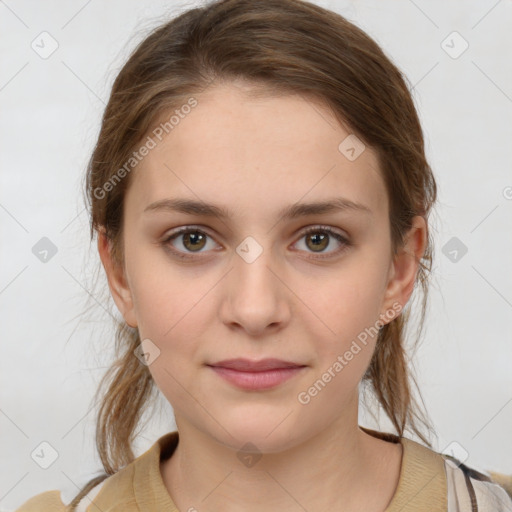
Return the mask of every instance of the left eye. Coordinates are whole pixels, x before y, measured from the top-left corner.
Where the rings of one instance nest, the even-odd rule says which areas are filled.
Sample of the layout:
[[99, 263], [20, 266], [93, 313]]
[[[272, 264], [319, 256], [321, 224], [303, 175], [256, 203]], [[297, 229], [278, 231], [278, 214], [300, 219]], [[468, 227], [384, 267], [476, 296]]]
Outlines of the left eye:
[[313, 252], [320, 253], [325, 252], [325, 249], [331, 245], [331, 239], [333, 238], [343, 247], [340, 249], [334, 250], [327, 253], [330, 255], [339, 253], [348, 247], [350, 244], [347, 238], [340, 233], [326, 226], [322, 227], [313, 227], [309, 228], [304, 232], [302, 233], [301, 238], [306, 238], [306, 245], [308, 248], [312, 248]]
[[[162, 241], [163, 245], [170, 248], [175, 255], [181, 258], [194, 258], [190, 254], [204, 252], [202, 250], [207, 244], [209, 238], [213, 240], [207, 233], [196, 228], [190, 227], [184, 227], [172, 233]], [[306, 246], [311, 252], [319, 254], [327, 251], [324, 250], [331, 246], [331, 239], [334, 238], [341, 248], [331, 251], [325, 256], [317, 256], [317, 258], [328, 257], [340, 253], [350, 245], [348, 239], [340, 233], [327, 226], [320, 226], [316, 227], [311, 227], [301, 233], [300, 239], [306, 238]], [[180, 242], [184, 250], [177, 248], [173, 242], [181, 238]]]

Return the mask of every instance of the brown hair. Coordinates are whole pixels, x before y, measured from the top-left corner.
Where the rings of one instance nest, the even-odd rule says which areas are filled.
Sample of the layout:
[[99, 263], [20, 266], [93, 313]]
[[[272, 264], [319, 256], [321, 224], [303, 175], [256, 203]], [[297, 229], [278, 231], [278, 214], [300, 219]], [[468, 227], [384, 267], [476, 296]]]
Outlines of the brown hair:
[[[319, 100], [330, 108], [338, 121], [376, 151], [390, 200], [389, 218], [393, 252], [401, 246], [414, 216], [421, 215], [426, 219], [436, 199], [436, 183], [425, 155], [423, 133], [406, 79], [372, 38], [340, 15], [303, 0], [221, 0], [188, 10], [154, 30], [134, 51], [116, 78], [102, 121], [101, 130], [88, 166], [85, 187], [91, 215], [91, 241], [95, 232], [104, 231], [111, 245], [114, 260], [124, 268], [122, 229], [123, 201], [131, 180], [129, 173], [110, 187], [106, 187], [164, 113], [187, 103], [194, 94], [199, 94], [214, 83], [244, 80], [268, 94], [300, 94], [305, 98]], [[134, 460], [132, 445], [135, 429], [155, 387], [148, 368], [133, 355], [140, 342], [137, 330], [118, 320], [116, 339], [116, 361], [103, 377], [96, 396], [107, 382], [109, 388], [102, 397], [96, 425], [96, 444], [106, 475], [94, 479], [96, 483]], [[415, 401], [410, 385], [414, 381], [404, 344], [410, 311], [408, 307], [380, 330], [374, 355], [361, 382], [369, 385], [400, 437], [407, 427], [431, 448], [417, 421], [429, 431], [433, 429]], [[416, 278], [422, 290], [417, 346], [423, 327], [428, 295], [428, 279], [432, 264], [432, 243], [429, 231], [426, 251], [420, 262]], [[90, 482], [72, 502], [72, 508], [91, 486]]]

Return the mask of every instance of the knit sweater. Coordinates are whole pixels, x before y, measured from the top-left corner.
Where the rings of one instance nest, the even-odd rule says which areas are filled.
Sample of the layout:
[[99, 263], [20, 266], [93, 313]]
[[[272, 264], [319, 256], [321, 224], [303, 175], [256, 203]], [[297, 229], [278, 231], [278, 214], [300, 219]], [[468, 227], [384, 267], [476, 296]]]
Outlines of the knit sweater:
[[[402, 460], [398, 483], [394, 496], [384, 512], [512, 512], [512, 498], [505, 490], [486, 475], [464, 465], [452, 457], [438, 453], [412, 440], [391, 434], [360, 427], [369, 434], [384, 440], [403, 444]], [[178, 431], [173, 431], [162, 436], [144, 453], [129, 464], [94, 487], [80, 503], [76, 512], [179, 512], [164, 484], [160, 470], [160, 461], [171, 457], [179, 441]], [[24, 503], [16, 512], [67, 512], [67, 506], [57, 489], [36, 495]]]

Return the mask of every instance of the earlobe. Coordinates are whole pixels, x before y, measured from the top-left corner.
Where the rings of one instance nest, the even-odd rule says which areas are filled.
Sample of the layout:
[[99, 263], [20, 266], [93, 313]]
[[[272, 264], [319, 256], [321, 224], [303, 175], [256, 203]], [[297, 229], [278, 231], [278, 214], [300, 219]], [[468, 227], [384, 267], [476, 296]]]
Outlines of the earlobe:
[[419, 215], [413, 218], [411, 227], [405, 238], [404, 245], [398, 249], [391, 266], [386, 290], [385, 301], [386, 310], [391, 308], [393, 304], [398, 303], [403, 310], [413, 292], [420, 261], [424, 254], [427, 242], [427, 225], [425, 219]]
[[126, 322], [131, 327], [137, 327], [137, 323], [133, 303], [132, 294], [127, 282], [123, 269], [113, 260], [111, 250], [111, 244], [106, 235], [103, 229], [98, 232], [98, 250], [102, 264], [106, 274], [110, 291], [116, 305]]

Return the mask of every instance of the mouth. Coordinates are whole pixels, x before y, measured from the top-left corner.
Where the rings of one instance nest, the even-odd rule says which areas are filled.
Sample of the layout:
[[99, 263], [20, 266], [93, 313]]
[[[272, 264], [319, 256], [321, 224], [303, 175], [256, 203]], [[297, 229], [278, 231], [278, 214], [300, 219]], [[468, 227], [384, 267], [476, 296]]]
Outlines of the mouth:
[[302, 372], [306, 366], [301, 364], [291, 362], [277, 359], [266, 359], [258, 361], [253, 361], [246, 359], [231, 359], [207, 365], [219, 376], [233, 385], [239, 388], [247, 390], [261, 390], [274, 388]]

